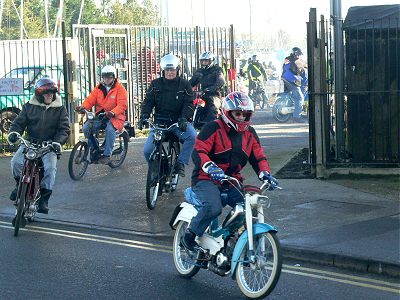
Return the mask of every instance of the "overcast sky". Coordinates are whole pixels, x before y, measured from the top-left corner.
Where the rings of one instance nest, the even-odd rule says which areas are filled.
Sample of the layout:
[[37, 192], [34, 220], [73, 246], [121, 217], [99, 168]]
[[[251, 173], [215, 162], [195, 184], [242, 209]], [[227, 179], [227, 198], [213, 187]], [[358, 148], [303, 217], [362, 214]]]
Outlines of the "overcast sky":
[[[292, 34], [298, 34], [305, 35], [309, 12], [311, 7], [317, 8], [317, 16], [322, 14], [329, 18], [330, 6], [330, 0], [153, 0], [156, 5], [161, 6], [165, 19], [168, 19], [170, 26], [189, 26], [193, 25], [206, 26], [228, 26], [232, 23], [238, 32], [249, 32], [251, 22], [252, 33], [266, 33], [266, 31], [274, 31], [281, 28]], [[342, 17], [345, 18], [348, 8], [352, 6], [377, 5], [388, 4], [398, 4], [400, 0], [342, 0]]]

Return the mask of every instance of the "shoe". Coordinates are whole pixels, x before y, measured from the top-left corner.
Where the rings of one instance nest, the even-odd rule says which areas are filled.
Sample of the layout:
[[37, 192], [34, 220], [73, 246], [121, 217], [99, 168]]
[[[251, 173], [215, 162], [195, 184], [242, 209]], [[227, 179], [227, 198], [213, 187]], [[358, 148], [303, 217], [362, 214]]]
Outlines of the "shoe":
[[44, 189], [46, 188], [41, 188], [41, 195], [39, 200], [38, 201], [38, 213], [48, 214], [49, 209], [48, 206], [48, 201], [52, 193], [52, 190]]
[[194, 251], [194, 247], [198, 245], [197, 244], [195, 241], [196, 236], [194, 232], [191, 229], [187, 228], [184, 235], [181, 239], [181, 243], [183, 247], [190, 251]]
[[9, 198], [11, 201], [15, 201], [17, 197], [17, 191], [18, 187], [15, 187], [11, 193], [9, 197]]
[[103, 156], [99, 158], [98, 163], [99, 164], [107, 164], [111, 162], [111, 157], [109, 156]]
[[174, 166], [173, 171], [174, 174], [177, 174], [182, 177], [185, 177], [185, 167], [183, 163], [177, 161]]

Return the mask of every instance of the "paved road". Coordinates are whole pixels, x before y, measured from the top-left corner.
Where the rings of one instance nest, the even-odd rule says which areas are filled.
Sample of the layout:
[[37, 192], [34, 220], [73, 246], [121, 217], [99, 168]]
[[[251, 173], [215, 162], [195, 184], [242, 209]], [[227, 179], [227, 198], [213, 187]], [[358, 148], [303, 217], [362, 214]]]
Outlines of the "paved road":
[[[0, 218], [0, 264], [2, 268], [0, 274], [0, 299], [165, 299], [169, 300], [182, 299], [244, 299], [236, 283], [228, 277], [221, 277], [203, 269], [192, 279], [181, 279], [175, 271], [171, 251], [171, 242], [166, 240], [142, 238], [129, 234], [116, 233], [52, 224], [36, 224], [27, 230], [22, 230], [17, 238], [12, 237], [13, 230], [8, 222], [4, 223]], [[268, 299], [380, 299], [391, 300], [398, 299], [398, 284], [392, 279], [381, 276], [369, 276], [332, 268], [317, 266], [286, 260], [277, 286]]]

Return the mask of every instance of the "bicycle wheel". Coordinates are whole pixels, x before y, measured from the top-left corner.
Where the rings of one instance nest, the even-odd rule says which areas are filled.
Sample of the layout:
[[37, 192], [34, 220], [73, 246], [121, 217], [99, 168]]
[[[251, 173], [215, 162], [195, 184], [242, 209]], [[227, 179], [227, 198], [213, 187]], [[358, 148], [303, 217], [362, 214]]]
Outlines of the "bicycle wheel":
[[147, 207], [151, 210], [155, 208], [157, 200], [159, 193], [162, 189], [162, 182], [161, 177], [162, 179], [161, 168], [161, 158], [159, 153], [155, 154], [150, 160], [148, 167], [147, 179], [146, 184], [146, 201]]
[[249, 257], [248, 247], [247, 243], [240, 256], [236, 271], [236, 280], [240, 289], [245, 296], [249, 298], [263, 298], [270, 294], [275, 287], [279, 279], [282, 266], [282, 258], [280, 245], [279, 241], [274, 232], [267, 232], [254, 236], [254, 250], [255, 262], [250, 262]]
[[119, 147], [112, 152], [111, 162], [108, 165], [112, 168], [116, 168], [120, 166], [124, 161], [126, 157], [128, 149], [128, 147], [129, 137], [127, 132], [123, 132], [118, 138]]
[[188, 226], [188, 222], [181, 221], [177, 226], [174, 237], [173, 246], [173, 256], [174, 262], [176, 269], [180, 276], [188, 278], [192, 277], [198, 273], [201, 267], [197, 264], [197, 259], [201, 259], [202, 253], [198, 251], [190, 253], [181, 245], [181, 239], [184, 234], [186, 229]]
[[14, 231], [14, 236], [18, 236], [20, 226], [21, 227], [25, 227], [26, 222], [23, 215], [24, 215], [25, 202], [27, 194], [28, 188], [28, 184], [26, 183], [22, 183], [22, 187], [20, 187], [20, 190], [19, 197], [17, 197], [18, 201], [17, 212], [15, 217], [13, 221]]
[[79, 141], [73, 148], [72, 150], [69, 158], [68, 169], [71, 179], [75, 180], [79, 180], [82, 178], [86, 171], [89, 163], [87, 157], [88, 157], [89, 149], [88, 144], [85, 142]]
[[174, 166], [176, 163], [178, 156], [180, 153], [180, 147], [179, 142], [172, 142], [174, 143], [170, 143], [169, 163], [171, 172], [170, 175], [170, 180], [171, 184], [170, 191], [172, 192], [176, 190], [179, 179], [179, 174], [174, 174], [173, 170]]
[[288, 105], [288, 101], [286, 97], [278, 97], [272, 109], [272, 114], [274, 119], [279, 122], [284, 123], [284, 122], [288, 122], [289, 120], [292, 116], [292, 114], [282, 114], [281, 111], [283, 107], [287, 107]]

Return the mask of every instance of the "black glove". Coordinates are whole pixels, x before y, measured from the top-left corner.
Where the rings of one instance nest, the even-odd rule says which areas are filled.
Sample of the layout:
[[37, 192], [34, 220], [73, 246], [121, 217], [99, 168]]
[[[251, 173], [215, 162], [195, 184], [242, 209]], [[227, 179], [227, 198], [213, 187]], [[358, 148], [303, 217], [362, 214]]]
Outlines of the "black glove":
[[147, 119], [150, 117], [147, 115], [142, 115], [139, 120], [138, 126], [139, 130], [142, 130], [144, 126], [148, 124]]
[[8, 135], [8, 139], [7, 137], [9, 143], [11, 144], [15, 144], [18, 140], [20, 136], [21, 135], [17, 132], [13, 131], [14, 132], [10, 132]]
[[62, 147], [60, 143], [56, 142], [52, 142], [52, 146], [55, 153], [60, 154], [62, 151]]
[[201, 80], [203, 76], [203, 73], [200, 71], [196, 71], [194, 75], [192, 76], [197, 80]]
[[178, 127], [180, 131], [185, 132], [187, 128], [187, 123], [188, 123], [186, 118], [179, 118], [178, 121]]
[[107, 111], [106, 110], [105, 115], [108, 119], [113, 119], [111, 118], [115, 117], [115, 113], [111, 111]]

